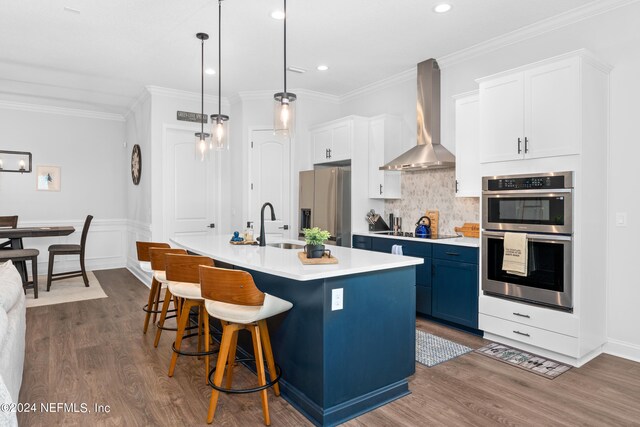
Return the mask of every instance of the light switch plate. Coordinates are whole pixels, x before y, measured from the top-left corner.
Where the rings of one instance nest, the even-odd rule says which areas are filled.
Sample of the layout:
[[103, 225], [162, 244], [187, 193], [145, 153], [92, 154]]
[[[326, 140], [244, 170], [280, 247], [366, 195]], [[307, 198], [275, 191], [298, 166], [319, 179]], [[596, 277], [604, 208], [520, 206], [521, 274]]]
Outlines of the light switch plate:
[[341, 310], [343, 309], [343, 288], [339, 288], [335, 289], [332, 289], [332, 294], [331, 309], [332, 311]]
[[616, 213], [616, 226], [619, 227], [626, 227], [627, 225], [627, 213], [625, 212], [620, 212]]

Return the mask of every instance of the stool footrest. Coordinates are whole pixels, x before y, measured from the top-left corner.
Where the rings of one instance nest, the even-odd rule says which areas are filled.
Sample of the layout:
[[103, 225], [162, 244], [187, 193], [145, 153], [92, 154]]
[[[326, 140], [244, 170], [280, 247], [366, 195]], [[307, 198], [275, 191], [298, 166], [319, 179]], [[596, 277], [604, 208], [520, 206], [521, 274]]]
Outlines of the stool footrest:
[[[172, 344], [172, 351], [182, 356], [198, 356], [196, 357], [211, 355], [218, 353], [218, 349], [208, 351], [192, 352], [180, 350], [177, 350], [175, 346], [175, 340]], [[183, 336], [183, 339], [194, 337], [199, 335], [199, 332], [188, 334]], [[197, 328], [197, 326], [193, 326], [186, 328], [187, 330], [190, 329]]]
[[[216, 386], [213, 382], [211, 378], [216, 369], [215, 365], [209, 373], [208, 378], [208, 384], [213, 388], [221, 392], [232, 394], [244, 394], [258, 392], [266, 389], [278, 383], [282, 375], [281, 369], [279, 365], [275, 364], [277, 374], [276, 378], [266, 383], [265, 385], [251, 388], [239, 389], [233, 389]], [[235, 362], [255, 362], [255, 358], [244, 358], [238, 359], [236, 357]]]
[[[150, 313], [161, 314], [162, 310], [156, 310], [150, 309], [148, 308], [148, 304], [145, 304], [142, 309], [144, 311], [148, 313]], [[168, 313], [175, 313], [176, 311], [176, 309], [170, 309], [172, 310], [167, 310]], [[163, 300], [158, 301], [158, 305], [162, 304], [164, 302], [164, 298]]]

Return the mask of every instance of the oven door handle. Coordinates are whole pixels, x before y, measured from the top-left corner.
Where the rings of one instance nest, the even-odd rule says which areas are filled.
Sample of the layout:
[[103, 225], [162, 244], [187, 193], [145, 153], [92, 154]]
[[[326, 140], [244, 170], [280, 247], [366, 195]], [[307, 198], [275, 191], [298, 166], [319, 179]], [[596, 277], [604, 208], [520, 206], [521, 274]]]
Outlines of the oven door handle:
[[568, 193], [572, 193], [573, 189], [569, 188], [565, 189], [529, 189], [507, 190], [501, 190], [497, 191], [489, 190], [484, 190], [483, 193], [486, 196], [491, 196], [495, 195], [517, 197], [521, 197], [524, 195], [538, 195], [543, 194], [552, 197], [559, 194], [563, 195]]
[[[570, 242], [572, 239], [572, 235], [559, 235], [533, 234], [527, 233], [527, 239], [533, 241], [539, 242], [554, 243], [560, 241], [566, 241]], [[505, 232], [484, 231], [482, 232], [483, 236], [500, 238], [504, 239]]]

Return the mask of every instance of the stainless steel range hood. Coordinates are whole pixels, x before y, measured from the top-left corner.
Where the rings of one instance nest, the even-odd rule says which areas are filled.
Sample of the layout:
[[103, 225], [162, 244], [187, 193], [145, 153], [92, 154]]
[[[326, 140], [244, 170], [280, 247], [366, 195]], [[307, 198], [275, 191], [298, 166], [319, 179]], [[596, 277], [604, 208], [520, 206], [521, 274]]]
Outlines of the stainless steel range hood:
[[417, 145], [393, 160], [378, 169], [383, 170], [398, 170], [403, 171], [450, 168], [455, 167], [455, 156], [440, 144], [440, 69], [435, 59], [430, 59], [417, 64]]

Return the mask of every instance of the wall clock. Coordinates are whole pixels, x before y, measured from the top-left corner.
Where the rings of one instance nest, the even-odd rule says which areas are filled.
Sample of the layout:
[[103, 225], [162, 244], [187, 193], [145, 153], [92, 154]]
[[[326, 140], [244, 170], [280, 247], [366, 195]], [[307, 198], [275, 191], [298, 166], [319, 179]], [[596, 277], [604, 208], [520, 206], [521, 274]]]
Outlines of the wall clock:
[[142, 165], [140, 145], [135, 144], [132, 151], [131, 162], [131, 174], [134, 185], [138, 185], [140, 181]]

